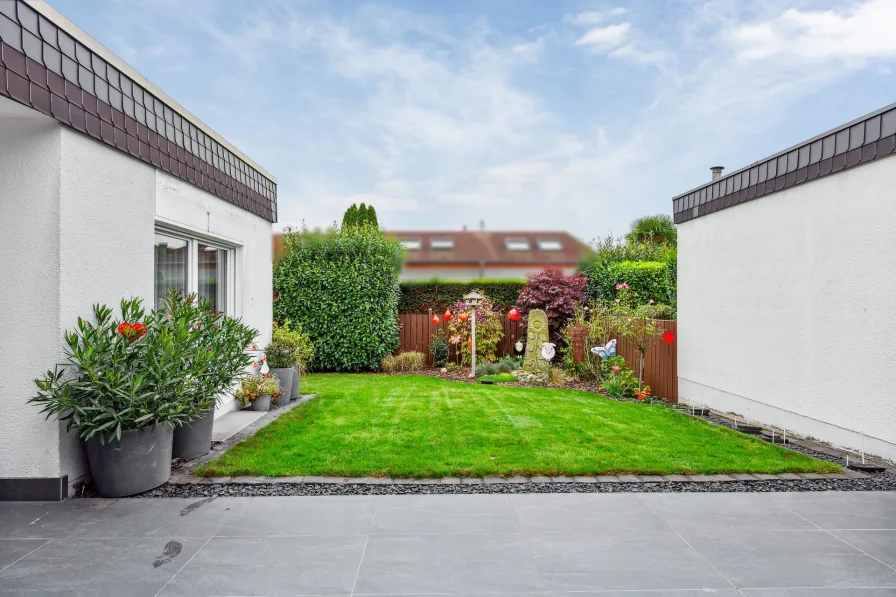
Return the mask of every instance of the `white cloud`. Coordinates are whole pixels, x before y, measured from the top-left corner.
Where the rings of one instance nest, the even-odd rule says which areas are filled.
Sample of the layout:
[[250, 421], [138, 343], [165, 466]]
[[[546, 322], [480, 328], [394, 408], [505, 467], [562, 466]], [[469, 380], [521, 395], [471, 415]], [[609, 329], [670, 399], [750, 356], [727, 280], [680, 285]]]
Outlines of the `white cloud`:
[[576, 43], [576, 45], [585, 46], [598, 51], [612, 49], [622, 45], [627, 39], [632, 24], [625, 22], [619, 24], [602, 27], [596, 27], [591, 29], [582, 36]]
[[806, 11], [790, 8], [775, 19], [736, 27], [731, 33], [731, 38], [739, 57], [746, 61], [763, 60], [783, 56], [822, 60], [831, 59], [841, 59], [847, 61], [864, 61], [870, 59], [896, 57], [896, 0], [867, 0], [841, 12], [831, 11]]
[[[894, 65], [877, 25], [866, 29], [863, 51], [833, 52], [818, 42], [818, 36], [830, 36], [835, 48], [853, 47], [856, 23], [865, 23], [870, 9], [876, 20], [886, 21], [886, 2], [869, 0], [839, 14], [784, 9], [777, 1], [740, 3], [724, 0], [678, 3], [658, 20], [616, 9], [555, 18], [524, 31], [505, 32], [502, 21], [468, 20], [400, 11], [373, 0], [334, 14], [316, 12], [319, 4], [260, 0], [233, 20], [224, 5], [208, 2], [180, 24], [188, 30], [169, 33], [187, 45], [181, 55], [190, 72], [214, 72], [212, 89], [197, 88], [198, 114], [280, 178], [280, 221], [328, 227], [352, 203], [373, 203], [387, 228], [456, 228], [485, 219], [489, 228], [566, 228], [586, 239], [612, 230], [620, 234], [635, 216], [670, 209], [670, 197], [709, 177], [708, 166], [724, 158], [733, 169], [800, 139], [768, 146], [769, 136], [794, 129], [794, 111], [854, 71], [855, 65], [830, 61], [822, 68], [801, 68], [800, 60], [764, 60], [764, 56], [879, 57], [871, 73], [880, 80]], [[144, 40], [130, 40], [136, 59], [155, 43], [151, 34]], [[598, 51], [614, 60], [575, 60], [587, 51]], [[144, 9], [149, 26], [160, 28], [155, 12]], [[122, 20], [135, 18], [123, 3]], [[656, 68], [629, 68], [639, 62]]]
[[581, 25], [593, 25], [601, 23], [613, 17], [623, 15], [628, 13], [628, 9], [623, 7], [618, 7], [605, 11], [587, 11], [572, 15], [567, 15], [564, 20], [569, 23]]
[[640, 64], [654, 64], [663, 62], [669, 58], [669, 54], [664, 50], [647, 51], [639, 49], [635, 44], [628, 44], [617, 49], [611, 52], [609, 56], [620, 58], [628, 58]]

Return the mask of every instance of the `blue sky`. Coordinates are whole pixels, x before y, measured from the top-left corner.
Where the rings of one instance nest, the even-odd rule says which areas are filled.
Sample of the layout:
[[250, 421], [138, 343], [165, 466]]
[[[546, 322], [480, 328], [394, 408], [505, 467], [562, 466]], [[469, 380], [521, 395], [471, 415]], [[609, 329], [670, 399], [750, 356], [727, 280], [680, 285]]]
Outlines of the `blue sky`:
[[372, 202], [387, 229], [455, 229], [484, 220], [489, 229], [567, 229], [586, 241], [609, 233], [622, 234], [637, 215], [670, 211], [672, 197], [705, 181], [713, 164], [733, 170], [896, 100], [896, 0], [813, 1], [795, 0], [634, 0], [627, 2], [572, 0], [433, 0], [360, 2], [313, 0], [49, 0], [53, 6], [167, 92], [278, 178], [280, 224], [330, 225], [352, 202]]

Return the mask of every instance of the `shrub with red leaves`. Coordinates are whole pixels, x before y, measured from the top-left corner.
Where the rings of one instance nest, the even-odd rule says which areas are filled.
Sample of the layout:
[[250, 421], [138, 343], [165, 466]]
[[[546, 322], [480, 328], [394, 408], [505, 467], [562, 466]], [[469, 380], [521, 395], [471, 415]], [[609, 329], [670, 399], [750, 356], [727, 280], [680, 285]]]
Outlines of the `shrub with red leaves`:
[[573, 316], [576, 305], [583, 303], [587, 300], [587, 279], [577, 274], [567, 276], [559, 269], [547, 267], [542, 272], [529, 276], [526, 286], [520, 291], [518, 307], [525, 313], [533, 309], [540, 309], [545, 310], [552, 336], [564, 328], [568, 319]]

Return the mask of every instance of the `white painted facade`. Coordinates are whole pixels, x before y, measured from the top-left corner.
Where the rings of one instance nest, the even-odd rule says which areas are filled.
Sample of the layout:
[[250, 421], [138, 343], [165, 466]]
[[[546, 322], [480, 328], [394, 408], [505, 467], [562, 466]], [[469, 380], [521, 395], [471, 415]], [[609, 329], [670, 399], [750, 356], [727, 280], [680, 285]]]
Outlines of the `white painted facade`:
[[896, 262], [893, 258], [892, 223], [896, 217], [896, 158], [891, 156], [679, 224], [678, 343], [679, 390], [682, 401], [726, 411], [844, 447], [896, 460], [896, 338]]
[[[154, 306], [154, 232], [161, 227], [195, 240], [211, 242], [229, 251], [228, 314], [237, 316], [261, 332], [256, 342], [262, 347], [270, 340], [272, 313], [272, 225], [268, 221], [125, 154], [66, 127], [34, 111], [0, 97], [0, 254], [4, 283], [0, 289], [0, 362], [4, 363], [0, 383], [0, 478], [68, 476], [71, 484], [88, 472], [79, 441], [74, 434], [67, 435], [59, 423], [45, 420], [37, 407], [25, 403], [37, 392], [33, 380], [62, 360], [63, 331], [74, 326], [78, 316], [90, 317], [95, 302], [115, 307], [123, 297], [142, 297], [147, 308]], [[232, 401], [219, 406], [219, 414], [236, 408]]]

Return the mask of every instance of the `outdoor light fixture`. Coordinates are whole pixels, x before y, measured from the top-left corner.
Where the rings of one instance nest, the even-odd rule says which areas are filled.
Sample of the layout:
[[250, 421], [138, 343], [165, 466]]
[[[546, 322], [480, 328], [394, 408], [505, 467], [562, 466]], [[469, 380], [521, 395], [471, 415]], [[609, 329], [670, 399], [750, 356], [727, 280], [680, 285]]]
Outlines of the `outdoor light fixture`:
[[475, 378], [476, 366], [476, 308], [481, 305], [485, 297], [477, 292], [473, 291], [463, 297], [464, 304], [472, 309], [471, 330], [471, 350], [472, 354], [471, 358], [472, 362], [472, 374]]

